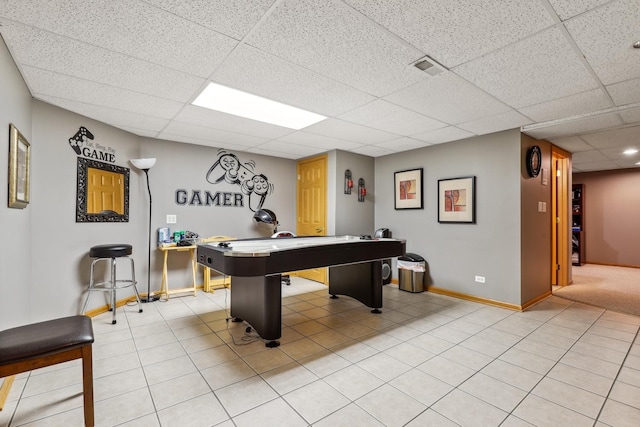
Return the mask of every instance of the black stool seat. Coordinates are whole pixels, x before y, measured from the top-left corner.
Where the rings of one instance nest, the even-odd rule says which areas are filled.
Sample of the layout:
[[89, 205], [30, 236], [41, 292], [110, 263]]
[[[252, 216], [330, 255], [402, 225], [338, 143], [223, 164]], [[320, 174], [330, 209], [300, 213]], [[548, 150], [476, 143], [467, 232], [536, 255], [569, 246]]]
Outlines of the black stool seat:
[[76, 315], [22, 326], [6, 330], [0, 332], [0, 378], [12, 376], [24, 372], [78, 359], [82, 359], [82, 378], [84, 413], [85, 426], [94, 426], [93, 380], [92, 357], [92, 346], [94, 339], [91, 317]]
[[0, 332], [0, 364], [14, 363], [35, 358], [40, 358], [47, 354], [52, 354], [65, 351], [93, 343], [94, 339], [91, 317], [78, 315], [26, 325], [6, 330]]
[[132, 245], [126, 244], [106, 244], [102, 245], [97, 245], [90, 248], [89, 256], [93, 258], [114, 258], [126, 256], [132, 254]]

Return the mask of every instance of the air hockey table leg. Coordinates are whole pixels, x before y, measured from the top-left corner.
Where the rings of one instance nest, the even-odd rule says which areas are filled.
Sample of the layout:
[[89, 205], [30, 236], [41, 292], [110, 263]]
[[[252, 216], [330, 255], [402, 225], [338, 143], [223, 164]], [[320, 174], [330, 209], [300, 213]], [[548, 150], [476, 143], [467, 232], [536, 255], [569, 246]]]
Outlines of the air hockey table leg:
[[277, 340], [281, 337], [281, 305], [282, 301], [281, 276], [277, 275], [254, 277], [232, 277], [231, 302], [231, 316], [246, 321], [258, 334], [261, 338], [267, 341], [265, 345], [269, 347], [276, 347], [280, 344]]

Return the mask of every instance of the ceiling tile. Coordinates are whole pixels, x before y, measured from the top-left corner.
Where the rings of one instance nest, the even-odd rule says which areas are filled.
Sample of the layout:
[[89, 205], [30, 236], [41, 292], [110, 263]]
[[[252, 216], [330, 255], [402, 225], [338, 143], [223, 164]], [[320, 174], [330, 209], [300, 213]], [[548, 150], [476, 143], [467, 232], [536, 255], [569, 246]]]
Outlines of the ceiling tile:
[[549, 0], [559, 17], [563, 20], [567, 20], [569, 18], [585, 12], [611, 0]]
[[281, 141], [272, 140], [251, 148], [251, 152], [276, 153], [286, 153], [291, 158], [300, 158], [324, 152], [323, 149], [292, 144]]
[[540, 122], [549, 121], [565, 117], [576, 116], [613, 107], [608, 97], [599, 88], [593, 90], [533, 105], [519, 109], [520, 112], [535, 121]]
[[379, 157], [394, 153], [394, 151], [378, 146], [365, 146], [358, 148], [354, 149], [352, 152], [372, 157]]
[[528, 36], [554, 24], [554, 22], [539, 2], [506, 1], [446, 0], [431, 0], [427, 3], [423, 0], [397, 0], [391, 1], [345, 0], [349, 4], [430, 56], [437, 61], [450, 68]]
[[247, 36], [246, 43], [260, 49], [370, 94], [380, 96], [393, 92], [425, 78], [423, 73], [409, 64], [423, 57], [423, 52], [410, 46], [373, 23], [339, 0], [328, 0], [320, 2], [313, 0], [283, 1], [256, 31]]
[[229, 150], [246, 151], [250, 149], [243, 145], [236, 145], [228, 143], [224, 143], [210, 139], [211, 138], [203, 139], [191, 136], [180, 134], [179, 135], [162, 132], [156, 138], [169, 141], [179, 142], [202, 146], [219, 148], [221, 144], [224, 144], [224, 149]]
[[236, 45], [237, 41], [214, 31], [142, 2], [126, 0], [102, 0], [94, 2], [88, 2], [84, 0], [48, 0], [46, 9], [35, 3], [31, 5], [21, 5], [21, 1], [12, 0], [6, 6], [6, 16], [14, 20], [75, 39], [84, 40], [88, 43], [198, 76], [207, 78]]
[[268, 139], [231, 132], [190, 124], [173, 121], [169, 123], [162, 133], [164, 135], [183, 135], [186, 137], [217, 142], [222, 146], [228, 143], [237, 146], [242, 146], [247, 147], [256, 146], [267, 141]]
[[508, 111], [509, 107], [494, 98], [453, 73], [447, 72], [426, 80], [385, 97], [385, 100], [449, 124], [454, 124], [471, 121], [484, 117]]
[[273, 0], [254, 0], [248, 1], [226, 0], [190, 0], [177, 2], [173, 0], [143, 0], [144, 2], [154, 5], [188, 20], [239, 40], [246, 35], [273, 3]]
[[618, 0], [597, 9], [597, 13], [594, 11], [586, 13], [566, 22], [566, 27], [592, 68], [602, 81], [606, 85], [628, 80], [640, 78], [640, 57], [638, 50], [633, 48], [632, 44], [639, 38], [640, 8], [637, 0]]
[[507, 104], [517, 108], [535, 104], [597, 88], [598, 84], [592, 77], [557, 27], [552, 28], [462, 65], [453, 71]]
[[364, 144], [374, 144], [387, 141], [398, 138], [398, 135], [359, 125], [335, 119], [330, 118], [305, 128], [305, 132], [317, 134], [350, 141], [358, 142]]
[[204, 84], [204, 79], [115, 52], [41, 30], [4, 20], [2, 24], [2, 35], [10, 43], [15, 54], [14, 59], [20, 66], [30, 66], [76, 77], [176, 101], [184, 102], [190, 100], [194, 92]]
[[640, 154], [638, 153], [631, 155], [624, 154], [625, 149], [633, 149], [640, 150], [640, 141], [635, 142], [637, 143], [631, 145], [613, 148], [608, 148], [599, 150], [607, 159], [612, 160], [621, 161], [632, 164], [640, 160]]
[[588, 150], [590, 151], [585, 151], [574, 153], [572, 155], [572, 162], [576, 164], [588, 163], [595, 162], [605, 161], [609, 160], [605, 155], [598, 150]]
[[22, 67], [23, 75], [30, 81], [32, 95], [37, 98], [45, 96], [74, 101], [115, 109], [166, 119], [172, 118], [181, 109], [181, 103], [130, 91], [119, 88], [30, 67]]
[[236, 132], [241, 134], [259, 137], [263, 137], [267, 139], [275, 139], [293, 132], [295, 132], [291, 129], [282, 127], [254, 120], [244, 118], [201, 107], [191, 105], [187, 105], [176, 115], [175, 120], [179, 122], [203, 126], [230, 132]]
[[640, 123], [640, 108], [636, 108], [628, 110], [619, 113], [621, 117], [625, 123], [630, 124]]
[[290, 143], [303, 145], [311, 147], [326, 149], [327, 151], [335, 149], [350, 150], [362, 146], [363, 144], [325, 136], [301, 131], [297, 131], [279, 138], [278, 140]]
[[431, 130], [444, 127], [444, 123], [380, 99], [343, 114], [337, 118], [351, 122], [397, 134], [406, 136]]
[[619, 126], [623, 124], [620, 118], [617, 114], [607, 114], [605, 115], [590, 117], [586, 117], [582, 119], [566, 122], [560, 120], [558, 124], [532, 129], [525, 129], [523, 132], [537, 139], [546, 139], [587, 133], [613, 127]]
[[593, 133], [583, 135], [583, 139], [594, 147], [599, 148], [621, 147], [637, 145], [640, 140], [640, 126], [632, 126], [634, 127], [629, 127]]
[[585, 172], [596, 171], [617, 169], [618, 167], [614, 161], [607, 160], [603, 161], [584, 163], [577, 165], [573, 168], [581, 172]]
[[638, 102], [640, 102], [640, 79], [634, 79], [626, 81], [606, 86], [606, 88], [617, 106]]
[[320, 114], [334, 116], [372, 101], [374, 97], [311, 71], [249, 46], [239, 46], [212, 76], [213, 80], [222, 84]]
[[518, 128], [524, 125], [532, 123], [530, 119], [515, 111], [507, 111], [509, 112], [502, 113], [492, 116], [484, 117], [471, 122], [463, 123], [456, 125], [460, 128], [479, 135], [510, 129]]
[[423, 141], [406, 137], [374, 145], [377, 147], [385, 148], [394, 152], [400, 152], [414, 149], [421, 148], [432, 145]]
[[470, 132], [451, 126], [449, 126], [444, 128], [431, 131], [420, 134], [413, 135], [412, 138], [418, 139], [422, 140], [431, 144], [437, 144], [457, 140], [463, 139], [476, 135]]
[[279, 158], [284, 158], [296, 160], [304, 157], [305, 156], [300, 156], [296, 154], [282, 152], [272, 151], [256, 147], [243, 150], [247, 152], [267, 156], [271, 156]]
[[158, 132], [164, 128], [169, 122], [169, 120], [126, 111], [88, 104], [72, 100], [56, 98], [48, 96], [42, 96], [38, 98], [51, 104], [90, 118], [119, 128], [121, 126], [131, 128], [137, 128], [148, 132], [153, 131]]
[[584, 141], [581, 137], [577, 136], [572, 136], [568, 137], [560, 138], [555, 138], [549, 139], [553, 144], [569, 152], [573, 153], [581, 151], [586, 151], [591, 150], [594, 148]]

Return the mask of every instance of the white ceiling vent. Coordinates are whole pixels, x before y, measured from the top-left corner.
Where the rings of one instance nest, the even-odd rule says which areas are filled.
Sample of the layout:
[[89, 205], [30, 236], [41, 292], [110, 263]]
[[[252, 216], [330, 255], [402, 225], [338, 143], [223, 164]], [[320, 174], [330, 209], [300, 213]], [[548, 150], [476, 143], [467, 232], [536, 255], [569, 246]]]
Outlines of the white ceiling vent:
[[442, 73], [442, 72], [447, 71], [445, 67], [441, 65], [434, 60], [428, 56], [425, 56], [414, 63], [413, 65], [417, 68], [432, 76], [435, 76]]

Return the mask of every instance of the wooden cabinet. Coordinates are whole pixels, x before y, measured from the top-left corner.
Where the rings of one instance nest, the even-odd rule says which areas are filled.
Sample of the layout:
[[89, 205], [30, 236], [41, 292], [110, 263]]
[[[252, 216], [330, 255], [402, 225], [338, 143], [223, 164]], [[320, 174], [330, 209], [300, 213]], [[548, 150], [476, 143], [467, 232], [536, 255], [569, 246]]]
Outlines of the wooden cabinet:
[[572, 187], [572, 265], [583, 265], [585, 262], [585, 240], [584, 217], [584, 184], [574, 184]]

